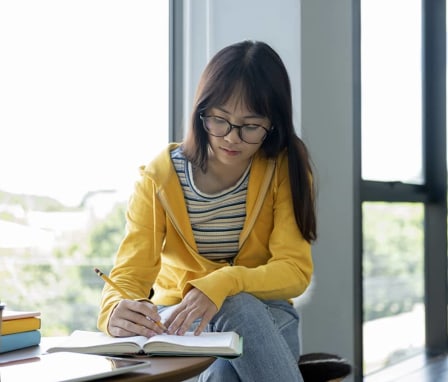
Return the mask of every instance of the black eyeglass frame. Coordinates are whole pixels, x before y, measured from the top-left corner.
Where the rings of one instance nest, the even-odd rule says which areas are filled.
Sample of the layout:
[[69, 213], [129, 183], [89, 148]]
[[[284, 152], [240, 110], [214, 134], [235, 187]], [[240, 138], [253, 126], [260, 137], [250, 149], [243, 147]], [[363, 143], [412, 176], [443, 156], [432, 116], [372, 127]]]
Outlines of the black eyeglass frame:
[[[237, 129], [239, 138], [244, 142], [248, 144], [258, 144], [262, 143], [271, 132], [274, 128], [274, 126], [267, 128], [261, 125], [257, 124], [249, 124], [237, 125], [233, 124], [229, 121], [221, 116], [209, 115], [204, 115], [202, 112], [198, 115], [202, 122], [203, 126], [207, 133], [213, 136], [218, 137], [224, 137], [228, 135], [234, 128]], [[265, 134], [259, 142], [248, 142], [242, 138], [242, 128], [247, 126], [253, 126], [260, 127], [265, 130]], [[207, 127], [205, 119], [211, 117], [220, 119], [224, 121], [228, 124], [228, 128], [225, 134], [221, 135], [217, 135], [212, 133]]]

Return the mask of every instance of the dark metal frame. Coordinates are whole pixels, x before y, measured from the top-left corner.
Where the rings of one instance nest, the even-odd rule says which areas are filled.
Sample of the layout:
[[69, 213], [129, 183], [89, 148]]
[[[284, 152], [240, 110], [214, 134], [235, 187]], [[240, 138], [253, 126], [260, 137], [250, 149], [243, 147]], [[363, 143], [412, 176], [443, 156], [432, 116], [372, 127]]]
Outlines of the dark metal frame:
[[184, 27], [183, 16], [183, 1], [177, 0], [170, 0], [170, 29], [169, 33], [170, 45], [170, 52], [169, 63], [170, 67], [169, 80], [169, 142], [180, 142], [183, 138], [184, 133], [183, 128], [183, 97], [184, 93], [183, 76], [183, 31]]
[[447, 196], [446, 139], [446, 0], [423, 0], [423, 113], [424, 149], [427, 201], [425, 205], [425, 288], [426, 320], [426, 346], [428, 354], [432, 355], [446, 352], [448, 343], [447, 330]]
[[363, 375], [363, 302], [362, 246], [362, 211], [361, 190], [362, 180], [361, 151], [361, 44], [361, 11], [360, 6], [361, 0], [354, 0], [353, 5], [353, 61], [352, 65], [353, 69], [353, 141], [353, 190], [354, 202], [353, 211], [354, 246], [353, 250], [354, 256], [353, 262], [354, 272], [353, 285], [354, 317], [354, 334], [353, 338], [354, 358], [354, 365], [353, 372], [355, 381], [363, 381]]

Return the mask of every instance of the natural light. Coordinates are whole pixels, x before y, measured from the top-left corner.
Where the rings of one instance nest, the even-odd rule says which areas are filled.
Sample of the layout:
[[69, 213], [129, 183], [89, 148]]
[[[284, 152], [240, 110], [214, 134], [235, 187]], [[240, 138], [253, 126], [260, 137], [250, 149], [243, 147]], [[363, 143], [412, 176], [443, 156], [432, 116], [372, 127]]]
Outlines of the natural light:
[[13, 310], [39, 310], [42, 314], [42, 335], [68, 334], [76, 328], [95, 329], [97, 312], [103, 281], [93, 273], [93, 266], [109, 272], [125, 227], [125, 206], [139, 173], [138, 168], [147, 163], [167, 145], [169, 126], [169, 2], [164, 0], [139, 1], [111, 0], [19, 0], [0, 2], [0, 285], [0, 300]]
[[0, 155], [0, 190], [12, 192], [50, 196], [70, 205], [78, 205], [86, 192], [101, 189], [113, 189], [127, 194], [137, 173], [137, 167], [147, 162], [168, 139], [168, 18], [160, 17], [160, 11], [167, 13], [168, 1], [83, 0], [69, 1], [47, 0], [37, 1], [21, 0], [0, 3], [0, 124], [2, 133]]

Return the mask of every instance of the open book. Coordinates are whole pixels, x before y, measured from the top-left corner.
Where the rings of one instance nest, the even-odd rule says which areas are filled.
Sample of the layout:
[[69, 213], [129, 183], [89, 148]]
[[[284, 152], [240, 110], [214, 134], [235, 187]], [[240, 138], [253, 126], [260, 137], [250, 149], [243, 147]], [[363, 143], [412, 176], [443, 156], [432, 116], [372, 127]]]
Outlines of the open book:
[[101, 332], [97, 332], [76, 330], [72, 334], [57, 345], [47, 349], [48, 353], [67, 351], [82, 353], [113, 355], [142, 354], [152, 355], [183, 356], [212, 356], [230, 358], [239, 357], [242, 353], [242, 338], [236, 332], [203, 332], [200, 336], [196, 336], [191, 332], [187, 332], [184, 336], [163, 334], [148, 338], [143, 336], [121, 337], [111, 337]]

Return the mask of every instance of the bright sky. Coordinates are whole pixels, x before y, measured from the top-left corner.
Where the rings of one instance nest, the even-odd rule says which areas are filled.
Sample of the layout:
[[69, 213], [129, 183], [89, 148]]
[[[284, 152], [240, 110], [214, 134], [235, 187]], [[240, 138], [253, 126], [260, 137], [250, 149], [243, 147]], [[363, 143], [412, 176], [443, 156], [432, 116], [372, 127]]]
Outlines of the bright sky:
[[66, 0], [16, 0], [0, 2], [0, 190], [51, 196], [69, 204], [77, 204], [88, 190], [105, 189], [131, 190], [139, 165], [147, 162], [168, 142], [168, 1]]
[[421, 0], [363, 0], [361, 10], [361, 51], [362, 123], [363, 177], [367, 179], [384, 180], [418, 181], [422, 170], [422, 124], [421, 89], [422, 85], [421, 48]]

